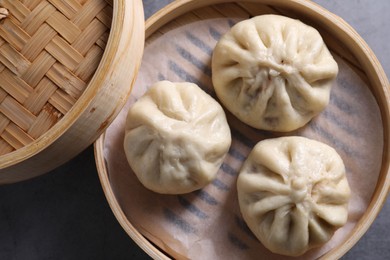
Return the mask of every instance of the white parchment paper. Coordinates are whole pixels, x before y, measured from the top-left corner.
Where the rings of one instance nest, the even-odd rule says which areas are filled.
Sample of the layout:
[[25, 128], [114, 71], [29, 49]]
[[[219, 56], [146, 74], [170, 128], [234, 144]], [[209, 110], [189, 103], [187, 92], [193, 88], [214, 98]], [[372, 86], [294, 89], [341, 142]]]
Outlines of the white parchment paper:
[[[165, 79], [172, 81], [189, 81], [197, 84], [216, 99], [211, 80], [211, 55], [217, 41], [237, 20], [220, 18], [195, 22], [172, 30], [160, 37], [154, 37], [147, 44], [141, 69], [134, 89], [126, 105], [112, 125], [106, 131], [104, 150], [110, 181], [119, 203], [130, 221], [143, 234], [167, 253], [175, 258], [204, 259], [263, 259], [267, 257], [274, 259], [287, 259], [272, 253], [263, 247], [248, 229], [241, 216], [238, 205], [236, 187], [236, 178], [243, 162], [255, 144], [262, 139], [276, 137], [282, 135], [254, 129], [244, 124], [227, 112], [228, 121], [231, 128], [233, 139], [230, 151], [217, 175], [217, 179], [202, 190], [179, 196], [157, 194], [146, 189], [140, 184], [127, 163], [123, 149], [124, 128], [127, 110], [154, 82]], [[304, 259], [313, 259], [322, 255], [345, 240], [368, 207], [372, 195], [379, 175], [383, 146], [383, 131], [379, 108], [367, 85], [359, 77], [341, 58], [334, 56], [339, 65], [339, 74], [331, 93], [330, 103], [326, 110], [301, 129], [283, 135], [299, 135], [321, 141], [335, 148], [344, 160], [352, 193], [349, 209], [348, 223], [336, 232], [332, 239], [322, 247], [311, 250], [299, 258]]]

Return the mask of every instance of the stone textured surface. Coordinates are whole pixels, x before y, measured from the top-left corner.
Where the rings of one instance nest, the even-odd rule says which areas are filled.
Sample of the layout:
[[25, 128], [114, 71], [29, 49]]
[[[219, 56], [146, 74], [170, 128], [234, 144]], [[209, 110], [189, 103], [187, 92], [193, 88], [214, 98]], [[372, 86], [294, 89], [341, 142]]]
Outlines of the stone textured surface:
[[[94, 161], [93, 148], [89, 147], [81, 154], [63, 166], [41, 177], [20, 183], [0, 187], [0, 259], [150, 259], [147, 255], [132, 241], [122, 229], [113, 215], [106, 201], [99, 182]], [[372, 2], [357, 0], [338, 1], [316, 0], [314, 1], [342, 17], [355, 28], [368, 43], [378, 57], [389, 78], [390, 74], [390, 35], [388, 31], [390, 27], [390, 20], [388, 16], [390, 9], [390, 1], [383, 0]], [[378, 217], [363, 237], [342, 259], [390, 259], [390, 238], [388, 234], [390, 230], [390, 202], [388, 199]], [[170, 1], [168, 0], [143, 0], [145, 7], [146, 18]]]

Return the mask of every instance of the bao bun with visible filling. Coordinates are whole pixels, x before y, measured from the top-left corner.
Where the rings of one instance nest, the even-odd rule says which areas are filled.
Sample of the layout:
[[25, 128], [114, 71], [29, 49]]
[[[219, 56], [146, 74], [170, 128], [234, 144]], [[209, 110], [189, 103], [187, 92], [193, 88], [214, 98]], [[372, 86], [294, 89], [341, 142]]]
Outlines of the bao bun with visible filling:
[[214, 50], [212, 58], [212, 81], [217, 95], [223, 105], [239, 119], [245, 123], [255, 128], [266, 130], [286, 132], [291, 131], [303, 126], [322, 111], [328, 104], [332, 84], [338, 73], [338, 66], [317, 30], [297, 20], [277, 15], [262, 15], [237, 23], [219, 40]]
[[253, 149], [244, 164], [239, 174], [237, 185], [239, 204], [242, 215], [248, 226], [265, 247], [275, 253], [292, 256], [301, 255], [311, 248], [324, 244], [331, 238], [336, 230], [347, 222], [348, 214], [348, 204], [350, 196], [350, 190], [346, 175], [343, 161], [337, 152], [329, 146], [323, 143], [303, 137], [292, 136], [264, 140], [259, 142]]

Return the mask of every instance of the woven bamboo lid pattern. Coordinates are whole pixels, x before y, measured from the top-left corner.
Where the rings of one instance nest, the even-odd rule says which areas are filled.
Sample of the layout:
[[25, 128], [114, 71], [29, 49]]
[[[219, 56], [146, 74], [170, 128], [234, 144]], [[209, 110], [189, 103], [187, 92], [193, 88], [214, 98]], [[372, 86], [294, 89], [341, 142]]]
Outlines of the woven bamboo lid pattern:
[[0, 6], [9, 11], [8, 17], [0, 21], [0, 155], [6, 154], [23, 147], [37, 139], [61, 119], [73, 106], [85, 89], [99, 64], [105, 48], [109, 34], [112, 17], [112, 0], [73, 0], [69, 1], [53, 0], [0, 0]]
[[131, 91], [136, 77], [143, 53], [145, 29], [142, 0], [0, 0], [1, 13], [0, 26], [0, 184], [19, 182], [46, 173], [71, 159], [94, 142], [119, 113]]

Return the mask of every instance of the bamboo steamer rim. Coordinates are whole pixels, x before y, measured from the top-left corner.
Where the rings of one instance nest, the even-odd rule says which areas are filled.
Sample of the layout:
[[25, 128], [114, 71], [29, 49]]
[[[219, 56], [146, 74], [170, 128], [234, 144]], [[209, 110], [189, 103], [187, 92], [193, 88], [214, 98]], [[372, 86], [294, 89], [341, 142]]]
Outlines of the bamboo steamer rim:
[[[85, 111], [102, 88], [102, 83], [107, 76], [112, 72], [108, 69], [115, 63], [117, 62], [115, 53], [122, 42], [123, 38], [122, 30], [125, 25], [123, 22], [125, 16], [133, 15], [142, 15], [134, 12], [137, 10], [143, 14], [141, 0], [132, 1], [120, 0], [113, 0], [113, 13], [110, 32], [106, 47], [101, 60], [94, 74], [83, 93], [72, 107], [57, 124], [53, 126], [43, 135], [42, 135], [31, 143], [9, 153], [0, 156], [0, 170], [5, 170], [9, 167], [17, 165], [28, 159], [29, 159], [40, 153], [55, 142], [69, 130]], [[133, 13], [131, 14], [126, 14], [126, 10], [130, 9], [126, 6], [131, 6]], [[143, 40], [141, 36], [139, 40]], [[27, 177], [22, 179], [27, 179]]]
[[[227, 0], [177, 0], [161, 9], [146, 21], [145, 34], [146, 39], [159, 29], [171, 21], [178, 17], [196, 9], [212, 5], [227, 3], [240, 2], [255, 3], [273, 5], [284, 7], [291, 7], [306, 15], [313, 17], [328, 28], [349, 47], [352, 52], [360, 63], [367, 75], [371, 86], [372, 91], [380, 108], [383, 125], [384, 140], [381, 170], [376, 187], [370, 203], [365, 213], [353, 229], [351, 235], [344, 243], [332, 249], [320, 258], [323, 259], [337, 259], [341, 257], [357, 243], [371, 225], [379, 213], [385, 202], [390, 189], [390, 87], [388, 79], [380, 63], [371, 49], [361, 36], [346, 22], [341, 18], [315, 3], [308, 0], [245, 0], [241, 1]], [[166, 255], [157, 248], [138, 231], [130, 222], [127, 218], [117, 200], [110, 184], [109, 175], [105, 162], [104, 155], [104, 135], [103, 133], [95, 143], [95, 157], [98, 173], [105, 195], [114, 214], [121, 225], [128, 234], [147, 254], [156, 259], [169, 259]]]

